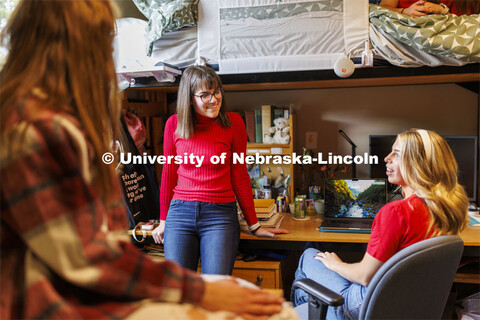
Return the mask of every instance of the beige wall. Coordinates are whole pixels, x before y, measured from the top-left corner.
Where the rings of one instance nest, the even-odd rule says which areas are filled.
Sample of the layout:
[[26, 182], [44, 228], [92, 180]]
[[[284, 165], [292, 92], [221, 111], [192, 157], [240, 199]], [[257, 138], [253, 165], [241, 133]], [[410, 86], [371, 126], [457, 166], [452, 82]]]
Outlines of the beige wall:
[[[306, 132], [314, 131], [318, 132], [318, 148], [315, 152], [334, 153], [344, 155], [350, 154], [352, 148], [338, 133], [339, 128], [345, 131], [357, 145], [357, 155], [369, 151], [369, 135], [394, 134], [412, 127], [422, 128], [434, 130], [443, 135], [477, 135], [479, 122], [478, 105], [478, 95], [454, 84], [443, 84], [439, 85], [427, 85], [326, 89], [255, 92], [227, 92], [229, 110], [242, 110], [259, 108], [262, 104], [281, 105], [294, 104], [296, 117], [295, 138], [295, 150], [299, 153], [306, 140]], [[357, 177], [362, 178], [368, 177], [368, 165], [358, 165], [357, 170]]]

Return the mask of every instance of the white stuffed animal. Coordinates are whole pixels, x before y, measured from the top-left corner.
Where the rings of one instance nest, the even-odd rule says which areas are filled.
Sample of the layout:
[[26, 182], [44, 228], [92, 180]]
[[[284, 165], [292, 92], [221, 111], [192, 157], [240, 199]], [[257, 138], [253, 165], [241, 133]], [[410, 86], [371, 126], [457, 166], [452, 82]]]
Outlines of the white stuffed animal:
[[270, 134], [265, 134], [264, 136], [264, 140], [263, 140], [265, 144], [288, 144], [290, 141], [290, 136], [289, 134], [290, 128], [288, 125], [288, 120], [285, 118], [276, 118], [274, 121], [274, 126], [269, 129]]

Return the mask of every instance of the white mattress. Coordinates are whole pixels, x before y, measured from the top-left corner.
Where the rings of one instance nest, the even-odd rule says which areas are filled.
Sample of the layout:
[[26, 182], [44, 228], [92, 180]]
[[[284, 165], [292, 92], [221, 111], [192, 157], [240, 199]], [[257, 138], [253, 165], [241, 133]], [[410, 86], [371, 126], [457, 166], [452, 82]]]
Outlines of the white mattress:
[[171, 64], [180, 68], [193, 65], [197, 55], [197, 27], [186, 27], [174, 32], [169, 32], [164, 34], [161, 39], [155, 42], [151, 57], [147, 56], [146, 51], [145, 29], [147, 25], [147, 21], [134, 18], [117, 19], [117, 35], [115, 39], [115, 58], [117, 70], [123, 66], [129, 67], [138, 66], [152, 66], [159, 62]]
[[184, 68], [194, 64], [197, 56], [197, 27], [185, 27], [180, 30], [163, 34], [162, 38], [154, 43], [152, 55], [153, 58], [175, 65], [180, 68]]
[[[199, 1], [199, 54], [212, 64], [219, 63], [220, 73], [241, 73], [283, 71], [325, 69], [331, 69], [338, 58], [347, 52], [354, 56], [359, 56], [368, 37], [368, 0], [308, 0], [285, 0], [280, 2], [273, 0], [216, 0], [207, 3]], [[349, 18], [349, 26], [344, 28], [345, 17]], [[351, 17], [352, 12], [356, 12], [356, 18]]]

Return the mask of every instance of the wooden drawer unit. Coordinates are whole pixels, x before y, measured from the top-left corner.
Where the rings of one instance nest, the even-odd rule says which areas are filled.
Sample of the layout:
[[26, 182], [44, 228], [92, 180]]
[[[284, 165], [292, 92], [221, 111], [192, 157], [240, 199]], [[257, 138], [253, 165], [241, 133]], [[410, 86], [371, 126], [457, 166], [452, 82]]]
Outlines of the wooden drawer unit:
[[259, 261], [245, 262], [241, 260], [237, 260], [235, 263], [234, 268], [232, 275], [239, 278], [246, 280], [259, 286], [263, 288], [278, 289], [282, 288], [281, 272], [280, 265], [280, 261]]

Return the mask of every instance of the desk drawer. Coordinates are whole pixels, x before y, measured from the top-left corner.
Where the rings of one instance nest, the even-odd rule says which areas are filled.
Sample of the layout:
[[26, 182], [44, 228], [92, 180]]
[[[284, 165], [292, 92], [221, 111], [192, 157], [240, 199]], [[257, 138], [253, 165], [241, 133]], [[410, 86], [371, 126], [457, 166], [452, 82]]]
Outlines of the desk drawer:
[[[250, 282], [263, 288], [274, 289], [282, 289], [281, 281], [280, 261], [259, 261], [245, 262], [241, 260], [236, 260], [232, 274], [232, 275]], [[164, 257], [154, 256], [150, 256], [154, 261], [161, 262], [165, 261]], [[201, 273], [201, 268], [199, 264], [198, 272]]]
[[282, 288], [281, 284], [280, 261], [259, 261], [245, 262], [238, 259], [235, 264], [234, 269], [232, 275], [250, 282], [263, 288], [280, 289]]
[[232, 275], [234, 276], [248, 281], [263, 288], [277, 288], [277, 282], [276, 275], [274, 270], [252, 269], [234, 269]]

